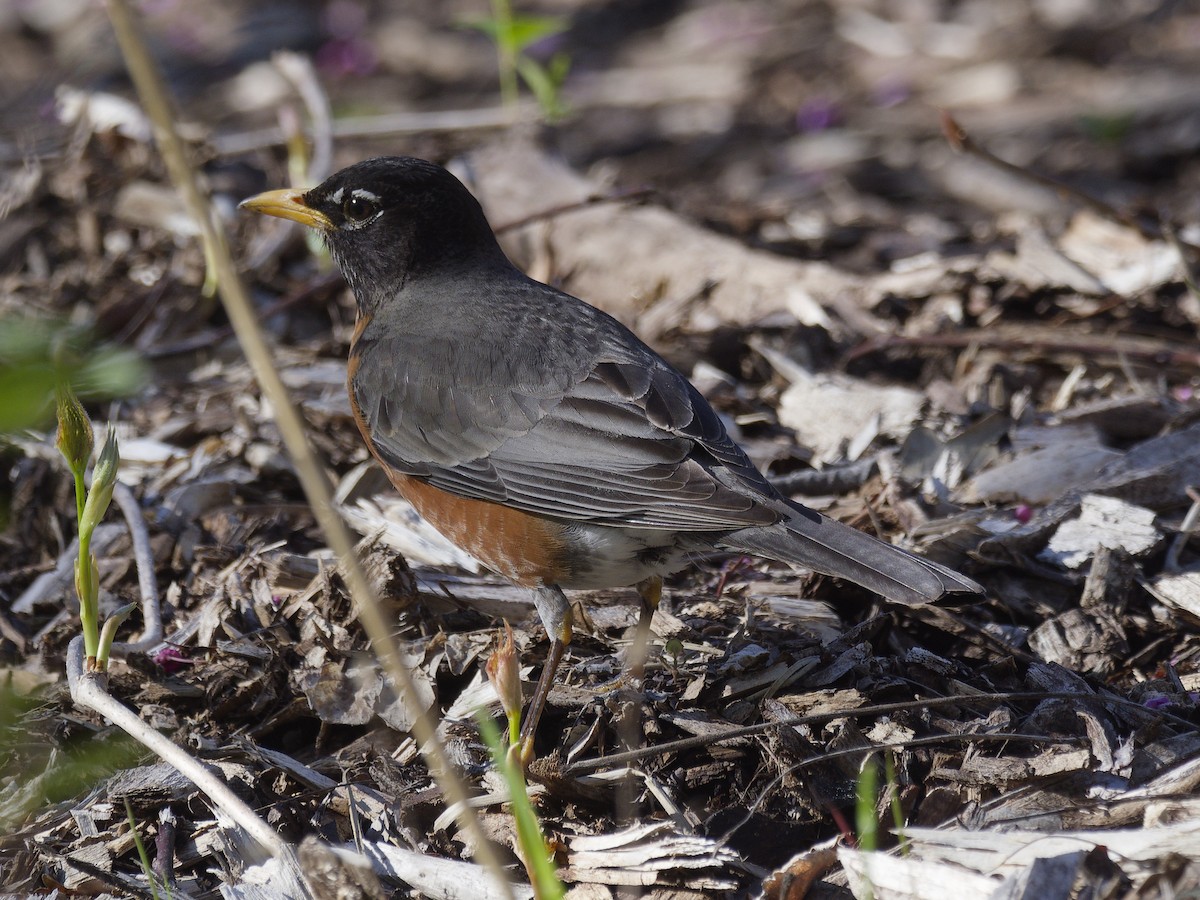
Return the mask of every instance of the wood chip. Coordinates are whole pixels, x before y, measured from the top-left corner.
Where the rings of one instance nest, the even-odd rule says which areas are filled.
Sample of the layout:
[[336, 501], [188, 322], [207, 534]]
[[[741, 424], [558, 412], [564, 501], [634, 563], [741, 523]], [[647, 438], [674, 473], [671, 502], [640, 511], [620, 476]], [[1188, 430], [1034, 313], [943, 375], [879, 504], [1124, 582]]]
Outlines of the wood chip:
[[1045, 560], [1070, 568], [1078, 568], [1093, 557], [1101, 548], [1119, 549], [1130, 555], [1136, 556], [1150, 552], [1161, 542], [1163, 535], [1154, 527], [1155, 515], [1151, 510], [1110, 497], [1090, 494], [1082, 497], [1079, 517], [1065, 522], [1057, 529], [1048, 546], [1040, 555]]
[[611, 834], [574, 837], [569, 843], [568, 865], [562, 873], [566, 880], [618, 885], [643, 886], [676, 884], [682, 887], [707, 890], [734, 890], [737, 881], [722, 873], [737, 862], [737, 854], [711, 838], [677, 833], [671, 821], [634, 826]]

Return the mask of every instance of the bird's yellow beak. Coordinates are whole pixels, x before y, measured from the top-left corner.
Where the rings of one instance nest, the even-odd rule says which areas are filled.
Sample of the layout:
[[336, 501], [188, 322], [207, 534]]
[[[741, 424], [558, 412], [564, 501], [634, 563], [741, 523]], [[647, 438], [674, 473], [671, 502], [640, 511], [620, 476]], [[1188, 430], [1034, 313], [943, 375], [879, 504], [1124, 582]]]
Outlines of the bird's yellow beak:
[[312, 228], [328, 231], [333, 229], [333, 224], [326, 215], [308, 206], [304, 201], [304, 192], [296, 189], [287, 189], [264, 192], [241, 202], [239, 207], [263, 214], [295, 221]]

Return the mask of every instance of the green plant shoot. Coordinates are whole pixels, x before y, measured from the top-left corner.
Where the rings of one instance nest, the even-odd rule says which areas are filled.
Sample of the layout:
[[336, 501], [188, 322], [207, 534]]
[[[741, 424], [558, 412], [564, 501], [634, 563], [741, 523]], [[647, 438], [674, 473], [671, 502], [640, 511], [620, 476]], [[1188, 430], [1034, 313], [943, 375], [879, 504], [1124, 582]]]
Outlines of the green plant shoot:
[[505, 621], [505, 631], [486, 663], [486, 675], [496, 691], [506, 716], [508, 726], [507, 745], [503, 743], [494, 722], [481, 711], [477, 712], [481, 735], [491, 752], [495, 766], [502, 776], [509, 791], [521, 855], [537, 900], [556, 900], [564, 896], [565, 890], [555, 871], [553, 858], [529, 799], [524, 774], [524, 755], [527, 749], [520, 740], [521, 712], [523, 700], [518, 661], [511, 628]]
[[85, 484], [86, 466], [94, 448], [94, 431], [86, 412], [70, 387], [63, 385], [57, 391], [58, 430], [56, 445], [68, 463], [74, 481], [79, 532], [78, 555], [75, 562], [75, 584], [80, 606], [80, 618], [88, 669], [92, 671], [106, 671], [115, 625], [105, 628], [105, 640], [101, 639], [99, 624], [99, 593], [97, 564], [90, 545], [94, 531], [110, 505], [119, 465], [119, 455], [115, 433], [111, 427], [94, 469], [90, 491]]
[[890, 804], [896, 836], [898, 840], [902, 854], [907, 855], [910, 850], [909, 843], [905, 833], [905, 825], [903, 811], [901, 806], [899, 784], [896, 774], [894, 754], [887, 752], [884, 757], [885, 763], [885, 775], [890, 794]]
[[858, 848], [866, 852], [874, 852], [878, 846], [878, 822], [876, 814], [876, 808], [878, 797], [878, 767], [873, 757], [868, 757], [864, 762], [858, 777], [856, 787], [856, 831]]
[[[157, 888], [159, 880], [154, 872], [146, 847], [137, 829], [137, 825], [131, 802], [126, 797], [125, 806], [128, 822], [144, 875], [147, 879], [153, 900], [159, 900], [159, 894]], [[168, 896], [171, 896], [168, 887]]]
[[74, 478], [77, 522], [82, 520], [86, 498], [85, 472], [94, 450], [94, 431], [87, 413], [78, 399], [68, 386], [58, 388], [57, 397], [58, 427], [56, 445], [66, 460]]
[[492, 720], [480, 711], [476, 716], [482, 738], [490, 750], [494, 764], [504, 780], [509, 792], [521, 856], [537, 900], [561, 900], [565, 895], [565, 888], [557, 875], [552, 852], [547, 843], [527, 793], [527, 786], [520, 761], [521, 749], [519, 742], [504, 745], [499, 732]]
[[566, 26], [563, 18], [550, 16], [514, 15], [509, 0], [491, 0], [492, 14], [490, 18], [463, 21], [463, 25], [482, 31], [491, 38], [497, 48], [498, 68], [502, 104], [508, 108], [514, 108], [518, 101], [518, 76], [533, 93], [547, 120], [553, 121], [565, 115], [566, 107], [561, 98], [561, 88], [570, 69], [570, 57], [564, 53], [555, 53], [546, 66], [523, 52], [539, 40], [564, 32]]

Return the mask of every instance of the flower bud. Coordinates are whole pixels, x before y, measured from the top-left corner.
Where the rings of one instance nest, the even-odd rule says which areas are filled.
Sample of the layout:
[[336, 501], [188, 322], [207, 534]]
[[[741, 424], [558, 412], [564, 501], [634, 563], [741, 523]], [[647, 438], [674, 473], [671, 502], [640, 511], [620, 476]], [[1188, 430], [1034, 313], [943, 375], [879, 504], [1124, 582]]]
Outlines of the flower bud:
[[94, 449], [94, 433], [89, 417], [77, 397], [68, 385], [63, 385], [57, 392], [57, 411], [58, 427], [56, 445], [65, 458], [72, 472], [82, 473], [86, 468]]
[[115, 432], [110, 426], [107, 437], [93, 472], [93, 478], [80, 522], [81, 541], [90, 540], [91, 533], [103, 517], [110, 503], [116, 480], [120, 460]]
[[496, 649], [489, 658], [486, 665], [486, 673], [500, 699], [503, 708], [511, 723], [515, 717], [519, 717], [523, 701], [519, 667], [511, 627], [505, 622], [505, 636], [498, 641]]

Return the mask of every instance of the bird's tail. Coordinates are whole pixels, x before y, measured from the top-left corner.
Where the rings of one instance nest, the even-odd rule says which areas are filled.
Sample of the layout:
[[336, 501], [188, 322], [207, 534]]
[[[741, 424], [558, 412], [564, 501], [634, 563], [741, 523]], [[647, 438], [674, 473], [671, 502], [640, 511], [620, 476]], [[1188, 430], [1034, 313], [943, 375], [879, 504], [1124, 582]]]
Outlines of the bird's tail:
[[948, 593], [982, 593], [982, 588], [972, 580], [942, 565], [917, 556], [808, 509], [792, 507], [792, 515], [775, 525], [737, 530], [723, 537], [721, 547], [737, 552], [746, 552], [806, 567], [822, 573], [847, 579], [897, 603], [917, 605], [936, 600]]

